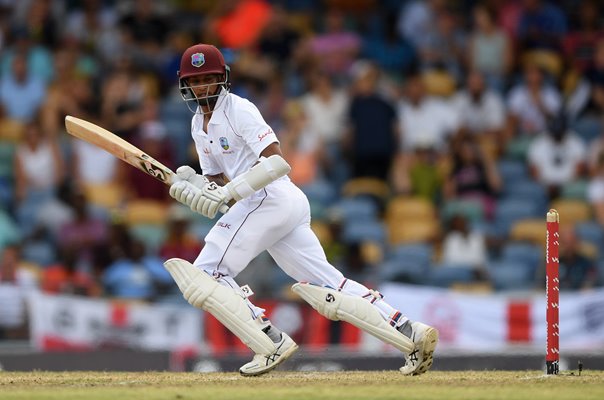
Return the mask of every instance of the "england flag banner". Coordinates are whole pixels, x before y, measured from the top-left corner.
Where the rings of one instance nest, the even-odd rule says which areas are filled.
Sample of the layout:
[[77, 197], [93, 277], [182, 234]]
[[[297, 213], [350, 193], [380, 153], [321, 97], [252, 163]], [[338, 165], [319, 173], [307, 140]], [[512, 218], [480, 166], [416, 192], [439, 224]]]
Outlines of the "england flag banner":
[[202, 312], [191, 307], [171, 305], [119, 302], [100, 299], [91, 299], [75, 296], [49, 295], [36, 292], [28, 295], [28, 305], [30, 321], [30, 337], [35, 348], [46, 351], [59, 350], [86, 350], [102, 348], [125, 348], [156, 351], [185, 351], [196, 352], [202, 347]]

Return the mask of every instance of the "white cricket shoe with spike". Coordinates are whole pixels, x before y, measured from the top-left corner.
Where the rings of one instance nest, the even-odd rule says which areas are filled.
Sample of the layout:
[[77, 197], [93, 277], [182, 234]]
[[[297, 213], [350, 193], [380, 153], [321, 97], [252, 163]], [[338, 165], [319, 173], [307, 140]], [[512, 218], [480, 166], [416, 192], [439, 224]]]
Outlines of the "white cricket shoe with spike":
[[276, 345], [276, 351], [269, 355], [256, 354], [250, 362], [242, 366], [239, 371], [244, 376], [254, 376], [264, 374], [272, 370], [291, 356], [298, 348], [298, 346], [286, 333], [282, 332], [282, 338]]
[[433, 363], [433, 354], [438, 342], [438, 330], [435, 328], [419, 322], [411, 322], [412, 331], [411, 338], [415, 346], [413, 351], [408, 354], [405, 359], [405, 365], [399, 369], [403, 375], [419, 375], [424, 373], [430, 369]]

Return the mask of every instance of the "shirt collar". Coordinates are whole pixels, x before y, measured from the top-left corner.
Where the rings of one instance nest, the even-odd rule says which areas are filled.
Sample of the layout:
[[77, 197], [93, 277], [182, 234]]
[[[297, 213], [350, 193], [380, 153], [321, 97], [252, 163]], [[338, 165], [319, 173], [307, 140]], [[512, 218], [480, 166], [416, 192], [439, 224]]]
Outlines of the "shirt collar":
[[225, 116], [226, 104], [228, 100], [228, 92], [224, 92], [218, 100], [215, 109], [213, 110], [211, 120], [210, 118], [209, 124], [214, 125], [219, 125], [225, 122]]

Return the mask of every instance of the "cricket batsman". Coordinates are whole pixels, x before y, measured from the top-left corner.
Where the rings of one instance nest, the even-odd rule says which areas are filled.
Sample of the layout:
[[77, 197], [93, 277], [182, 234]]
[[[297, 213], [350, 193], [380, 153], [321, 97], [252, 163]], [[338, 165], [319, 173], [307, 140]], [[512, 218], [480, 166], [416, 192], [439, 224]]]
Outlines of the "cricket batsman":
[[[266, 249], [282, 270], [299, 283], [293, 284], [293, 290], [321, 314], [329, 319], [346, 321], [399, 349], [404, 354], [405, 364], [399, 370], [405, 375], [419, 375], [431, 368], [439, 331], [420, 322], [410, 320], [386, 302], [380, 293], [346, 277], [328, 262], [318, 239], [310, 228], [310, 207], [305, 195], [286, 175], [272, 180], [278, 162], [283, 163], [279, 140], [252, 103], [230, 92], [230, 71], [220, 51], [212, 45], [198, 44], [187, 49], [182, 56], [178, 74], [180, 94], [193, 114], [191, 132], [199, 158], [203, 175], [198, 175], [190, 166], [181, 166], [176, 172], [178, 179], [170, 186], [170, 196], [212, 220], [229, 199], [222, 187], [227, 183], [236, 189], [238, 201], [219, 219], [205, 238], [205, 246], [193, 264], [181, 259], [170, 259], [164, 264], [189, 303], [212, 314], [255, 353], [252, 360], [240, 368], [240, 373], [246, 377], [267, 373], [293, 355], [299, 346], [285, 333], [281, 331], [265, 317], [264, 310], [254, 305], [248, 298], [249, 291], [239, 286], [234, 278], [258, 255]], [[247, 173], [255, 164], [262, 165], [251, 178]], [[259, 181], [267, 184], [257, 191]]]

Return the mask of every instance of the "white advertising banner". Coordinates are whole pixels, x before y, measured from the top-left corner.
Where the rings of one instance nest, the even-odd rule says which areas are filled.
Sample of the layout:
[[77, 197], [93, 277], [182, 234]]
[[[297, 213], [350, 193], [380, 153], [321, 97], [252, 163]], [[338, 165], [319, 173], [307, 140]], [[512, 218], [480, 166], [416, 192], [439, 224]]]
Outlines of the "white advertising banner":
[[37, 292], [28, 296], [31, 341], [37, 349], [46, 350], [113, 348], [126, 348], [148, 350], [197, 351], [202, 344], [202, 312], [190, 307], [117, 302], [99, 299], [89, 299], [81, 297], [48, 295]]
[[[400, 310], [411, 319], [421, 321], [434, 326], [440, 330], [439, 348], [457, 349], [466, 352], [502, 351], [510, 348], [510, 345], [521, 345], [545, 351], [546, 326], [545, 313], [545, 293], [525, 297], [494, 294], [465, 294], [444, 289], [398, 284], [388, 284], [381, 287], [381, 292], [389, 303]], [[604, 288], [587, 292], [560, 293], [560, 350], [604, 350]]]

